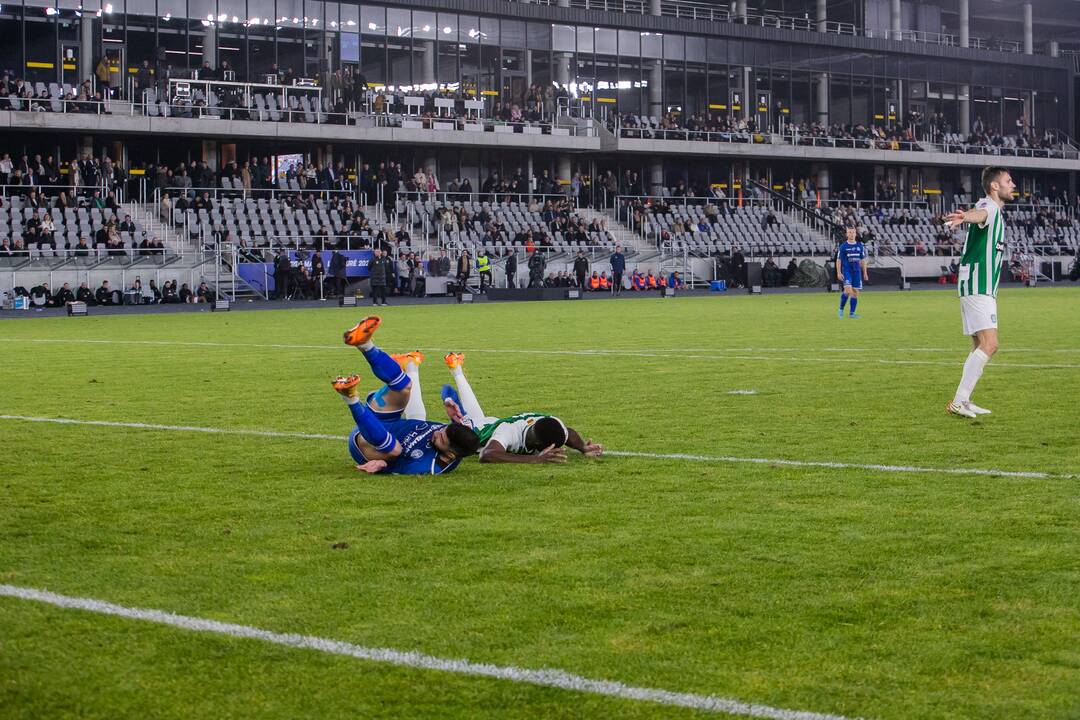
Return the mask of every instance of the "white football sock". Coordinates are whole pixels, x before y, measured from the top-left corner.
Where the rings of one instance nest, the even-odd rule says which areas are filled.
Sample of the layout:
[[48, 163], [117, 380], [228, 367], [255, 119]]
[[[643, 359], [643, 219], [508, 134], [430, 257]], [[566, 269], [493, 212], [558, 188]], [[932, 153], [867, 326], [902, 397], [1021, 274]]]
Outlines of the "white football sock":
[[373, 342], [370, 339], [357, 346], [358, 350], [365, 352], [375, 347]]
[[485, 416], [472, 389], [461, 368], [451, 368], [451, 373], [454, 379], [458, 392], [461, 403], [461, 408], [465, 415], [475, 423], [482, 423]]
[[990, 357], [980, 349], [976, 348], [969, 355], [964, 364], [962, 377], [954, 398], [954, 402], [960, 403], [969, 401], [977, 383], [981, 376], [986, 365], [990, 361]]
[[419, 368], [413, 361], [407, 363], [405, 371], [410, 380], [410, 396], [404, 412], [404, 418], [412, 420], [426, 420], [426, 410], [423, 403], [420, 383]]

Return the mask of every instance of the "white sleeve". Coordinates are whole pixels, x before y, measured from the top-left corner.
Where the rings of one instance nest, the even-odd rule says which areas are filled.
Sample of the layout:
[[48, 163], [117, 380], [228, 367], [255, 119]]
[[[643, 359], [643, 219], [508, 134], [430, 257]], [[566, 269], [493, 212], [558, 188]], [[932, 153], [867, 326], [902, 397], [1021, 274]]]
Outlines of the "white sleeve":
[[975, 206], [976, 209], [984, 209], [987, 213], [987, 217], [984, 223], [979, 224], [979, 228], [985, 228], [992, 225], [996, 214], [999, 210], [997, 203], [990, 199], [984, 197], [977, 202]]
[[507, 452], [518, 452], [516, 440], [517, 433], [510, 423], [504, 423], [493, 431], [489, 441], [497, 441]]

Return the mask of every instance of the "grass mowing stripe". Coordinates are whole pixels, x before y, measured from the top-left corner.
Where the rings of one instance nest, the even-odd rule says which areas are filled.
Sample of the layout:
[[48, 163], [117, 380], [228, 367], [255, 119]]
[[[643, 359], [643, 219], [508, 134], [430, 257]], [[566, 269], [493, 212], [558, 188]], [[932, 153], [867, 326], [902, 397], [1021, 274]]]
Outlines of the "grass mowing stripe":
[[532, 669], [472, 662], [467, 660], [442, 658], [411, 651], [363, 646], [343, 641], [304, 635], [276, 632], [254, 627], [176, 614], [154, 609], [132, 608], [89, 598], [72, 597], [38, 589], [0, 584], [0, 596], [44, 603], [54, 606], [155, 623], [197, 632], [218, 634], [236, 638], [251, 639], [298, 649], [304, 649], [398, 666], [489, 678], [642, 702], [647, 702], [717, 713], [774, 720], [849, 720], [843, 716], [779, 708], [720, 697], [625, 685], [616, 681], [591, 679], [557, 669]]
[[[719, 456], [673, 453], [655, 453], [605, 450], [605, 455], [617, 457], [629, 457], [678, 460], [713, 463], [738, 463], [795, 467], [868, 470], [878, 472], [992, 476], [1037, 479], [1080, 479], [1079, 473], [1054, 473], [1043, 471], [1013, 471], [994, 469], [964, 468], [943, 468], [920, 466], [881, 464], [871, 464], [728, 456]], [[194, 426], [55, 418], [12, 415], [0, 415], [0, 420], [140, 429], [238, 435], [278, 438], [314, 439], [340, 441], [345, 440], [346, 434], [336, 435], [282, 431], [221, 428]]]
[[[665, 358], [674, 357], [699, 360], [719, 360], [848, 364], [851, 359], [836, 357], [807, 357], [727, 354], [697, 354], [680, 349], [661, 349], [647, 352], [623, 350], [597, 349], [571, 350], [547, 349], [450, 348], [428, 348], [435, 352], [504, 353], [542, 355], [647, 358]], [[158, 341], [91, 339], [40, 339], [0, 338], [4, 342], [18, 342], [62, 344], [110, 344], [189, 347], [205, 348], [209, 347], [305, 350], [339, 350], [352, 349], [343, 345], [321, 345], [205, 342], [193, 341]], [[875, 361], [882, 364], [913, 365], [932, 365], [962, 368], [962, 360], [914, 360], [859, 357], [859, 360]], [[994, 362], [992, 367], [999, 368], [1046, 369], [1080, 369], [1080, 364], [1058, 363], [1026, 363]], [[745, 348], [746, 352], [762, 352], [783, 350], [778, 348], [764, 349]], [[716, 353], [730, 353], [738, 350], [717, 349]], [[918, 348], [895, 350], [899, 352], [918, 350]], [[831, 351], [835, 349], [827, 348], [823, 351]]]

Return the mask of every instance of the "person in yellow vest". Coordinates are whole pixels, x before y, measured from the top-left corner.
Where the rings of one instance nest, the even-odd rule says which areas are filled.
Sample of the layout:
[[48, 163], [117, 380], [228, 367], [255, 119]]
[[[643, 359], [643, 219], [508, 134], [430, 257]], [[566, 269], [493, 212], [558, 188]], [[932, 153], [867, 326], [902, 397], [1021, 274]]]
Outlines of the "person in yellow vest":
[[658, 286], [661, 291], [667, 287], [667, 281], [666, 277], [660, 274], [658, 278]]
[[486, 288], [491, 285], [492, 272], [489, 258], [485, 250], [481, 247], [476, 258], [476, 267], [480, 281], [480, 293], [485, 292]]
[[611, 283], [605, 271], [601, 273], [600, 280], [600, 290], [610, 290], [611, 286]]
[[595, 291], [599, 290], [601, 286], [600, 279], [596, 271], [594, 271], [588, 281], [588, 286], [589, 290]]
[[646, 284], [648, 290], [653, 290], [657, 289], [657, 283], [655, 275], [650, 271], [646, 278]]

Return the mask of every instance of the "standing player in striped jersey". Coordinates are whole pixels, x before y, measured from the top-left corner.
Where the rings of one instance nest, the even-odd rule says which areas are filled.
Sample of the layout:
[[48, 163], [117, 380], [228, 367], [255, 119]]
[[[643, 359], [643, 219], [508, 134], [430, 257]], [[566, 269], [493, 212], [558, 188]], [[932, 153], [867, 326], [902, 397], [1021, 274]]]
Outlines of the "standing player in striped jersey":
[[946, 409], [950, 413], [970, 418], [991, 412], [972, 403], [971, 396], [987, 364], [998, 348], [998, 323], [996, 295], [1002, 269], [1005, 248], [1003, 206], [1013, 198], [1014, 183], [1007, 169], [1000, 167], [987, 167], [982, 173], [982, 186], [987, 195], [977, 202], [974, 208], [966, 211], [953, 211], [945, 220], [950, 227], [967, 222], [969, 226], [959, 266], [958, 285], [964, 334], [972, 337], [973, 349], [964, 364], [962, 377], [953, 400], [949, 402]]

